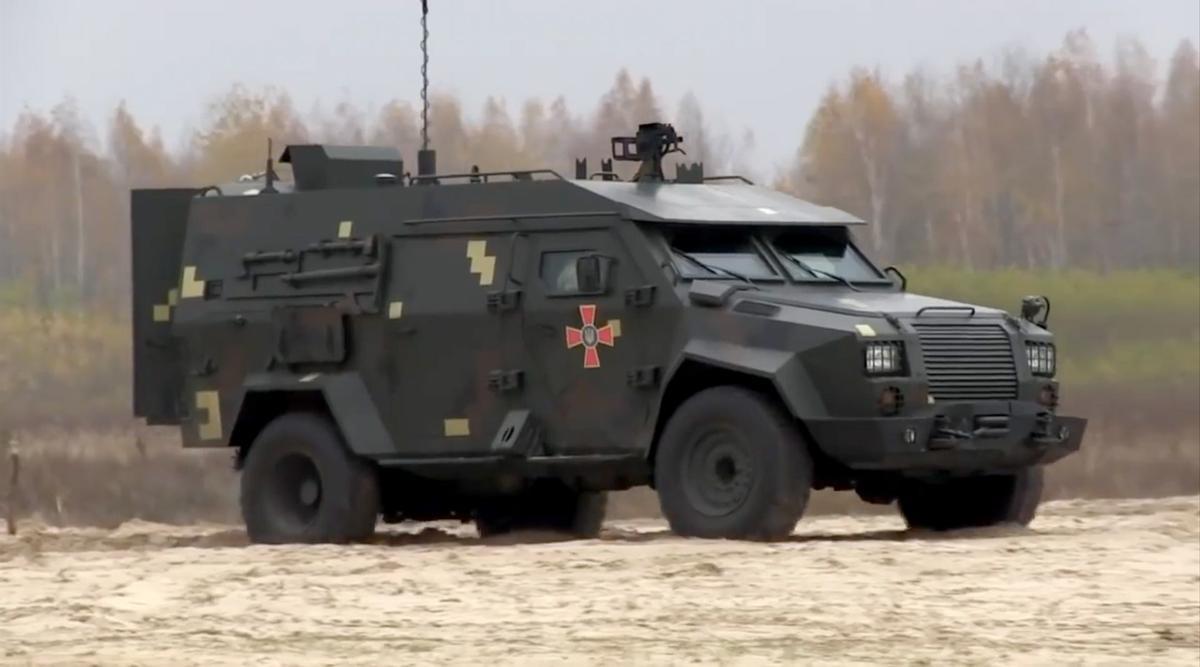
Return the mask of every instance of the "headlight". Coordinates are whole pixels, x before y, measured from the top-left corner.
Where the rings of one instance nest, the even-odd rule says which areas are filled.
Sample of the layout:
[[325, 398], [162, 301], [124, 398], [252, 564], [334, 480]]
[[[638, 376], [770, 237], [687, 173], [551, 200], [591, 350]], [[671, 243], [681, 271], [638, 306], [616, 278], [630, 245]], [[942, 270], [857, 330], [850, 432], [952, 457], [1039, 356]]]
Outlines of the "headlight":
[[1054, 344], [1046, 342], [1026, 342], [1025, 349], [1030, 371], [1033, 375], [1053, 377], [1056, 371], [1056, 357]]
[[864, 370], [869, 375], [893, 375], [902, 374], [905, 369], [904, 346], [902, 341], [867, 342], [864, 352]]

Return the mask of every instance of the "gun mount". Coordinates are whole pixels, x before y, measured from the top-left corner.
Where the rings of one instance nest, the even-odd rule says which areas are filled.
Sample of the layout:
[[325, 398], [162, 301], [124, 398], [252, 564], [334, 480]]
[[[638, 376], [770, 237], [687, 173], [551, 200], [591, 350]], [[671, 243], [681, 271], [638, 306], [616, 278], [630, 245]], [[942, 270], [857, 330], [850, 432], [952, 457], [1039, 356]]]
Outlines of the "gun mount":
[[615, 160], [624, 161], [640, 161], [641, 165], [633, 179], [635, 181], [665, 181], [662, 165], [662, 160], [665, 155], [676, 152], [687, 155], [680, 146], [683, 142], [683, 137], [678, 134], [672, 125], [656, 122], [639, 125], [636, 137], [612, 137], [612, 155]]

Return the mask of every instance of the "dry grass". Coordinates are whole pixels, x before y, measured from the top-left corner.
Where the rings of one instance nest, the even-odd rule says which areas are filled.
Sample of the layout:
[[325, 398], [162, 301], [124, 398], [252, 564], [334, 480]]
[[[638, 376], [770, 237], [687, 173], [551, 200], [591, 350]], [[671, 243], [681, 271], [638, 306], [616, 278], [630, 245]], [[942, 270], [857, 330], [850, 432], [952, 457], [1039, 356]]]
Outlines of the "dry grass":
[[[53, 525], [115, 526], [132, 518], [173, 524], [203, 521], [238, 522], [237, 481], [229, 452], [218, 450], [182, 450], [172, 429], [110, 430], [106, 431], [43, 431], [20, 435], [21, 462], [20, 513]], [[1047, 494], [1048, 498], [1099, 497], [1150, 497], [1200, 494], [1200, 432], [1195, 427], [1136, 433], [1127, 427], [1099, 420], [1096, 428], [1089, 431], [1083, 451], [1049, 467]], [[649, 488], [616, 494], [609, 508], [613, 518], [658, 516], [658, 500]], [[810, 513], [891, 511], [863, 503], [851, 492], [822, 492], [815, 495]], [[0, 463], [0, 484], [8, 485], [8, 459]]]
[[[1129, 497], [1200, 493], [1200, 315], [1195, 308], [1200, 286], [1196, 274], [1165, 271], [1085, 272], [965, 272], [959, 269], [928, 267], [912, 271], [914, 290], [1002, 306], [1015, 306], [1014, 294], [1045, 291], [1056, 300], [1052, 321], [1062, 346], [1063, 412], [1091, 419], [1083, 451], [1051, 467], [1047, 492], [1052, 497]], [[26, 515], [35, 513], [51, 524], [114, 525], [131, 518], [170, 522], [237, 519], [236, 482], [227, 451], [181, 451], [173, 429], [132, 429], [128, 419], [130, 387], [129, 331], [126, 317], [96, 313], [50, 313], [26, 308], [0, 307], [0, 429], [20, 431], [23, 471], [20, 503]], [[619, 495], [611, 505], [616, 516], [644, 516], [658, 513], [654, 494], [644, 490]], [[851, 493], [822, 493], [813, 502], [813, 512], [869, 509]], [[8, 459], [0, 461], [0, 499], [7, 493]]]
[[[217, 450], [183, 450], [173, 429], [157, 428], [138, 431], [130, 429], [101, 431], [47, 430], [18, 434], [21, 469], [19, 495], [20, 515], [35, 516], [50, 525], [88, 525], [112, 527], [132, 518], [171, 523], [238, 520], [236, 477], [229, 452]], [[8, 459], [1, 465], [3, 484], [8, 485]]]

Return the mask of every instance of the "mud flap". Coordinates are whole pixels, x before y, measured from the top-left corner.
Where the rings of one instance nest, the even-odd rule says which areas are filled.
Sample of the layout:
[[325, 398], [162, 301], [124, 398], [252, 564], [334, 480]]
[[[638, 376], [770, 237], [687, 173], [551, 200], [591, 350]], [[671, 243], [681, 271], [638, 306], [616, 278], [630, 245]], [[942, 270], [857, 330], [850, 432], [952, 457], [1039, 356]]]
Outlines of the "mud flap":
[[134, 381], [133, 408], [135, 416], [144, 417], [148, 424], [179, 424], [182, 410], [180, 399], [183, 382], [182, 356], [178, 341], [172, 336], [172, 323], [179, 294], [182, 249], [191, 201], [198, 191], [194, 189], [133, 190], [131, 198], [133, 368]]

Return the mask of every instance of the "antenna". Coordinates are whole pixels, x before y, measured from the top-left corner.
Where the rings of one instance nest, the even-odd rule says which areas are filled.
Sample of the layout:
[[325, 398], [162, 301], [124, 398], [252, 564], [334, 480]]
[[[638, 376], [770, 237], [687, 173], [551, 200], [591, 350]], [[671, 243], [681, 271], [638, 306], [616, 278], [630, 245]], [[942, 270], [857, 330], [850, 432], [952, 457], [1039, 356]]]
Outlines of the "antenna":
[[428, 6], [428, 0], [422, 0], [422, 13], [421, 20], [422, 38], [420, 44], [422, 55], [422, 63], [421, 67], [422, 85], [421, 91], [422, 109], [421, 117], [422, 125], [421, 131], [422, 141], [422, 150], [428, 150], [429, 146], [428, 121], [429, 104], [428, 99], [428, 65], [429, 61], [428, 50], [428, 41], [429, 33], [427, 24]]
[[267, 156], [266, 169], [264, 174], [265, 180], [265, 185], [260, 191], [260, 193], [276, 193], [279, 191], [273, 186], [278, 177], [273, 168], [273, 143], [271, 138], [267, 139]]
[[[429, 82], [428, 73], [429, 56], [428, 51], [428, 40], [429, 34], [427, 22], [428, 8], [428, 0], [421, 0], [422, 12], [421, 18], [422, 38], [420, 45], [422, 53], [422, 63], [421, 67], [422, 85], [421, 91], [422, 107], [421, 118], [422, 126], [421, 130], [422, 146], [418, 153], [418, 176], [430, 176], [436, 173], [436, 151], [430, 148], [428, 115], [429, 111], [428, 86]], [[431, 179], [419, 182], [426, 183], [436, 183]]]

